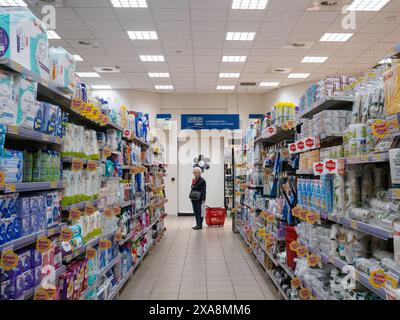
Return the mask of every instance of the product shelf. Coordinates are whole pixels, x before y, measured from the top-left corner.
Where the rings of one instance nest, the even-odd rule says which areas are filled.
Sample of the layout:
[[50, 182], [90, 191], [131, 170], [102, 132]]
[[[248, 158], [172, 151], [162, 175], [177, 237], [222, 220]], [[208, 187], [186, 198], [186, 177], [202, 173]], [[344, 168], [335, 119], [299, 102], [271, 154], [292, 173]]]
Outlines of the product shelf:
[[[24, 292], [23, 299], [21, 300], [28, 300], [34, 297], [35, 291], [42, 286], [40, 283], [39, 285], [32, 288]], [[66, 267], [67, 266], [63, 265], [55, 271], [56, 275], [55, 276], [56, 279], [58, 279], [60, 275], [64, 273], [66, 271]]]
[[87, 206], [85, 205], [91, 205], [96, 206], [98, 205], [100, 201], [99, 199], [94, 199], [96, 200], [91, 200], [78, 203], [69, 205], [62, 206], [62, 211], [70, 211], [72, 208], [83, 209]]
[[0, 246], [0, 252], [4, 249], [8, 247], [12, 246], [14, 251], [28, 246], [35, 243], [38, 237], [39, 236], [44, 234], [47, 237], [51, 237], [60, 233], [62, 227], [63, 226], [59, 225], [48, 229], [45, 231], [35, 233], [6, 243]]
[[286, 130], [281, 129], [283, 128], [278, 128], [276, 133], [274, 135], [266, 136], [262, 136], [255, 139], [254, 143], [262, 142], [267, 143], [272, 145], [282, 141], [285, 140], [293, 140], [295, 136], [295, 131], [294, 129]]
[[270, 270], [266, 269], [265, 268], [266, 272], [266, 273], [277, 288], [285, 300], [289, 300], [289, 299], [286, 294], [281, 287], [274, 276], [273, 275]]
[[344, 158], [345, 162], [347, 165], [356, 164], [371, 163], [388, 162], [389, 160], [389, 153], [387, 152], [382, 152], [380, 153], [373, 153], [361, 156], [348, 157]]
[[15, 140], [32, 141], [41, 143], [47, 145], [54, 145], [58, 146], [62, 144], [62, 139], [58, 137], [52, 136], [36, 131], [27, 129], [22, 127], [14, 126], [7, 126], [7, 129], [6, 138]]
[[328, 96], [314, 103], [312, 107], [308, 110], [299, 116], [299, 118], [306, 118], [310, 119], [316, 114], [326, 110], [352, 110], [353, 103], [354, 97]]
[[96, 278], [96, 281], [84, 291], [81, 295], [79, 300], [85, 300], [87, 294], [92, 290], [97, 287], [100, 283], [101, 278], [110, 270], [121, 261], [122, 257], [121, 253], [120, 255], [119, 253], [118, 256], [111, 261], [108, 265], [101, 270], [99, 272]]
[[149, 148], [150, 146], [150, 144], [142, 139], [135, 136], [129, 137], [125, 137], [124, 135], [123, 139], [127, 141], [139, 143], [142, 147]]
[[160, 221], [160, 218], [159, 218], [149, 226], [142, 230], [138, 233], [136, 235], [132, 240], [132, 238], [135, 234], [134, 230], [127, 234], [126, 238], [120, 241], [119, 244], [122, 245], [131, 240], [134, 242], [141, 238], [141, 237], [149, 231], [150, 231], [153, 226], [159, 221]]
[[311, 168], [307, 168], [309, 169], [300, 169], [296, 171], [296, 174], [299, 175], [314, 175], [314, 170]]
[[81, 160], [83, 163], [83, 165], [87, 165], [89, 161], [95, 162], [98, 166], [101, 165], [102, 161], [100, 160], [91, 160], [86, 158], [68, 157], [62, 157], [62, 162], [64, 163], [73, 164], [71, 163], [75, 160]]
[[[337, 257], [329, 257], [318, 250], [310, 246], [304, 241], [300, 240], [299, 242], [304, 246], [311, 252], [321, 257], [321, 261], [325, 264], [331, 263], [331, 264], [335, 265], [338, 269], [343, 270], [344, 267], [348, 265], [345, 261], [342, 260]], [[355, 280], [383, 299], [386, 299], [386, 292], [385, 288], [378, 289], [371, 285], [369, 281], [369, 276], [362, 272], [355, 270]]]
[[64, 188], [64, 185], [62, 181], [55, 181], [51, 182], [33, 182], [11, 183], [6, 183], [5, 186], [0, 188], [0, 192], [6, 193], [25, 192], [36, 191], [49, 190], [56, 189], [60, 189]]

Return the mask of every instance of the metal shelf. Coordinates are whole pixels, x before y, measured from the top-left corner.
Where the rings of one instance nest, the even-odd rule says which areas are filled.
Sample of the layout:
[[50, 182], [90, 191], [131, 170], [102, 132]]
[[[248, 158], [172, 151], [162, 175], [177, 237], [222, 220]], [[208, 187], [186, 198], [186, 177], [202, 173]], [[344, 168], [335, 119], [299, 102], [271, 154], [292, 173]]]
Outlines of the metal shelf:
[[100, 160], [93, 160], [85, 158], [74, 157], [70, 157], [68, 156], [66, 157], [62, 157], [62, 161], [63, 163], [67, 163], [71, 164], [73, 161], [74, 160], [81, 160], [85, 166], [86, 165], [87, 165], [89, 161], [92, 161], [97, 163], [97, 165], [101, 165], [102, 161]]
[[66, 205], [62, 206], [62, 211], [69, 211], [73, 208], [82, 209], [86, 208], [84, 207], [89, 204], [90, 205], [96, 206], [98, 205], [100, 201], [99, 199], [94, 199], [96, 200], [91, 200], [78, 203], [69, 205]]
[[311, 167], [311, 170], [310, 168], [308, 169], [300, 169], [296, 171], [296, 174], [299, 175], [314, 175], [314, 171]]
[[272, 281], [279, 291], [285, 300], [289, 300], [289, 299], [283, 290], [280, 286], [278, 282], [273, 275], [270, 270], [266, 269], [265, 268], [266, 272], [266, 273]]
[[151, 145], [142, 139], [135, 136], [132, 137], [123, 137], [124, 140], [129, 141], [135, 142], [140, 144], [144, 147], [149, 148], [150, 146]]
[[263, 142], [271, 144], [275, 144], [284, 140], [293, 140], [295, 136], [295, 131], [294, 129], [286, 130], [281, 129], [283, 128], [278, 128], [276, 134], [269, 136], [262, 136], [256, 139], [255, 139], [254, 143]]
[[381, 153], [373, 153], [361, 156], [349, 157], [343, 158], [345, 161], [347, 165], [356, 164], [371, 163], [388, 162], [389, 160], [389, 153], [387, 152], [383, 152]]
[[55, 181], [53, 182], [33, 182], [11, 183], [6, 183], [4, 187], [0, 188], [0, 192], [7, 193], [23, 192], [38, 191], [45, 190], [60, 189], [64, 188], [64, 185], [62, 181]]
[[354, 99], [353, 97], [337, 97], [331, 96], [333, 97], [326, 97], [314, 103], [311, 108], [299, 116], [299, 118], [306, 118], [310, 119], [316, 114], [326, 110], [352, 110], [353, 103]]
[[61, 145], [61, 143], [62, 139], [58, 137], [48, 135], [37, 131], [31, 130], [25, 128], [14, 126], [7, 126], [7, 131], [6, 136], [8, 139], [17, 140], [40, 142], [40, 143], [48, 145]]

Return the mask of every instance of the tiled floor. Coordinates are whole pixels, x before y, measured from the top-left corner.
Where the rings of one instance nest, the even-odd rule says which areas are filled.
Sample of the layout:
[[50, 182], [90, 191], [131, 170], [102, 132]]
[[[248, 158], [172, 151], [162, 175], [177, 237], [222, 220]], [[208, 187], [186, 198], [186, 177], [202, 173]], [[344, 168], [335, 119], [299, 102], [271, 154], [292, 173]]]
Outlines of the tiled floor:
[[272, 300], [278, 299], [277, 291], [273, 284], [267, 280], [265, 273], [253, 255], [246, 252], [246, 247], [240, 237], [231, 231], [231, 220], [227, 220], [224, 228], [216, 227], [210, 228], [206, 227], [199, 231], [195, 231], [190, 228], [194, 225], [194, 217], [183, 217], [169, 216], [166, 220], [167, 231], [163, 240], [144, 260], [121, 294], [120, 299], [129, 300], [150, 300], [154, 299], [161, 300], [190, 300], [194, 299], [209, 300], [217, 299], [226, 300], [263, 300], [267, 299]]

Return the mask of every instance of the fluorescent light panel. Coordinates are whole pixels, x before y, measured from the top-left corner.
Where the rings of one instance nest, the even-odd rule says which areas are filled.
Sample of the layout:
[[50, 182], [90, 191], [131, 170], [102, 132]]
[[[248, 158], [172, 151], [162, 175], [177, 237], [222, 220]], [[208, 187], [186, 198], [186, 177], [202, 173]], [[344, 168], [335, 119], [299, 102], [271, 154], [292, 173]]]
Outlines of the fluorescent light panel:
[[220, 73], [219, 76], [221, 78], [238, 78], [240, 77], [240, 73]]
[[354, 0], [352, 4], [348, 7], [347, 11], [378, 11], [382, 9], [386, 4], [390, 2], [390, 0]]
[[53, 30], [48, 30], [47, 32], [47, 36], [49, 40], [54, 40], [61, 39], [61, 37]]
[[172, 90], [175, 88], [171, 85], [155, 85], [155, 87], [154, 85], [155, 89], [160, 90]]
[[170, 74], [168, 73], [164, 73], [150, 72], [149, 74], [148, 72], [149, 77], [154, 78], [169, 78], [170, 76]]
[[128, 35], [131, 40], [156, 40], [158, 39], [157, 32], [155, 31], [127, 31]]
[[111, 0], [113, 7], [118, 8], [147, 8], [148, 6], [146, 0]]
[[306, 56], [306, 58], [305, 56], [301, 62], [304, 63], [325, 63], [323, 62], [327, 61], [328, 57], [320, 57], [310, 56]]
[[235, 86], [229, 86], [219, 85], [218, 87], [217, 85], [217, 90], [234, 90], [235, 88]]
[[288, 75], [288, 78], [299, 79], [304, 79], [309, 77], [310, 75], [310, 73], [292, 73]]
[[320, 40], [322, 42], [345, 42], [349, 40], [353, 35], [353, 33], [325, 33]]
[[76, 62], [77, 60], [77, 62], [80, 61], [84, 61], [82, 57], [79, 55], [73, 55], [73, 56]]
[[144, 62], [164, 62], [165, 60], [164, 56], [162, 55], [140, 55], [140, 60]]
[[261, 10], [265, 9], [268, 3], [268, 0], [233, 0], [232, 5], [232, 9], [238, 9], [249, 10], [253, 9], [254, 10], [256, 9]]
[[91, 88], [97, 90], [108, 90], [113, 88], [109, 85], [92, 85]]
[[256, 34], [255, 32], [227, 32], [226, 40], [229, 41], [253, 41]]
[[275, 87], [279, 86], [280, 82], [262, 82], [258, 85], [261, 87]]
[[81, 78], [97, 78], [101, 76], [98, 73], [94, 72], [77, 72], [76, 75]]
[[233, 63], [238, 63], [245, 62], [247, 58], [247, 56], [223, 56], [222, 58], [222, 62]]
[[26, 7], [27, 5], [24, 1], [20, 0], [0, 0], [0, 6], [3, 7]]

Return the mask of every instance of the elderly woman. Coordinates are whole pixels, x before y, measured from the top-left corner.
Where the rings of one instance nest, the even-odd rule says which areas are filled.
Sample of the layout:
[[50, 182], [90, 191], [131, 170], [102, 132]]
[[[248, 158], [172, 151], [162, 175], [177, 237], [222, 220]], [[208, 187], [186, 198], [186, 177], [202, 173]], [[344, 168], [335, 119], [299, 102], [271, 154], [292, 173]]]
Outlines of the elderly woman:
[[201, 177], [202, 169], [196, 166], [193, 170], [194, 179], [192, 181], [191, 191], [189, 196], [192, 202], [193, 209], [196, 219], [196, 226], [192, 229], [197, 230], [202, 229], [203, 222], [203, 218], [201, 214], [201, 209], [202, 205], [206, 200], [206, 180]]

